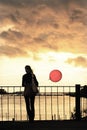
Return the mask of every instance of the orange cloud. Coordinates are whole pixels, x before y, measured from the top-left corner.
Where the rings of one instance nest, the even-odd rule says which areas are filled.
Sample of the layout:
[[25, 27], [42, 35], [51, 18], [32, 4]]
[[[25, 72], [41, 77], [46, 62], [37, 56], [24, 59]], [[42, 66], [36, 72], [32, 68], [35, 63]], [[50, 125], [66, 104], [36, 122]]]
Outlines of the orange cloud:
[[75, 66], [87, 67], [87, 59], [85, 57], [79, 56], [80, 57], [73, 58], [69, 58], [67, 61], [67, 63], [71, 64]]
[[[81, 0], [74, 1], [74, 0], [69, 1], [67, 0], [61, 0], [63, 1], [57, 0], [47, 0], [49, 1], [41, 0], [31, 0], [28, 1], [24, 0], [12, 0], [14, 1], [1, 0], [0, 2], [1, 6], [0, 11], [0, 22], [1, 26], [0, 31], [0, 56], [5, 55], [10, 57], [15, 56], [28, 56], [32, 53], [33, 57], [37, 57], [39, 52], [44, 53], [44, 51], [66, 52], [68, 52], [80, 54], [87, 54], [87, 45], [86, 40], [87, 42], [87, 35], [86, 37], [87, 31], [87, 23], [86, 25], [87, 17], [87, 11], [86, 4], [87, 6], [87, 1]], [[35, 58], [38, 59], [38, 58], [39, 57]], [[10, 25], [11, 25], [13, 26], [9, 26]]]

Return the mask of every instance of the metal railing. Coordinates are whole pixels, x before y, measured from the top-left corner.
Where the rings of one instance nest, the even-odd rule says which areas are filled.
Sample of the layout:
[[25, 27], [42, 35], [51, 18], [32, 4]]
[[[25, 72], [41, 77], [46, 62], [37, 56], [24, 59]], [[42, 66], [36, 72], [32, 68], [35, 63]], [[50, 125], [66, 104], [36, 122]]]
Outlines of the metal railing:
[[[81, 117], [85, 117], [87, 113], [87, 99], [82, 97], [79, 99], [81, 100], [80, 104], [80, 108], [76, 107], [76, 102], [78, 105], [78, 100], [76, 100], [76, 86], [39, 86], [39, 94], [36, 96], [35, 101], [35, 120], [67, 120], [74, 119], [76, 114], [77, 114], [78, 117], [79, 111], [82, 113]], [[0, 86], [0, 121], [3, 121], [8, 120], [6, 121], [13, 120], [26, 120], [28, 119], [27, 116], [25, 104], [23, 93], [23, 90], [24, 88], [20, 86]]]

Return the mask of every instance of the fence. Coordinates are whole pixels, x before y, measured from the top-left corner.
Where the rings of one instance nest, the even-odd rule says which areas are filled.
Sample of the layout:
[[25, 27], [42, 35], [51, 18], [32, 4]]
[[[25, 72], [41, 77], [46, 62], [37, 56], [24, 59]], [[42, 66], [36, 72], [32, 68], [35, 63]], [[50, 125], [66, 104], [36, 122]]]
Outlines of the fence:
[[[36, 96], [35, 101], [35, 120], [65, 120], [76, 119], [78, 120], [82, 118], [80, 117], [85, 117], [87, 113], [87, 99], [84, 97], [80, 97], [80, 85], [75, 85], [77, 86], [39, 86], [39, 94]], [[0, 121], [11, 120], [27, 120], [27, 117], [25, 103], [23, 95], [23, 87], [19, 86], [0, 86]]]

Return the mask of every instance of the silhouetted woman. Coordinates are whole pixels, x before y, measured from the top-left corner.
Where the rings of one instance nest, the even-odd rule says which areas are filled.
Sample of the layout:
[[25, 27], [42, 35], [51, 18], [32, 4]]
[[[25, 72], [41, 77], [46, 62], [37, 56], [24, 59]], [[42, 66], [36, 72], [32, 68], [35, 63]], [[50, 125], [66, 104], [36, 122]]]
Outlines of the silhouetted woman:
[[29, 118], [29, 121], [32, 122], [34, 121], [35, 114], [34, 103], [35, 99], [35, 95], [32, 91], [32, 86], [31, 88], [32, 84], [32, 74], [34, 79], [34, 80], [37, 87], [38, 87], [38, 82], [36, 78], [35, 74], [33, 74], [33, 72], [30, 66], [28, 65], [26, 65], [25, 68], [26, 74], [23, 75], [22, 80], [22, 85], [24, 88], [24, 95], [26, 106], [27, 113]]

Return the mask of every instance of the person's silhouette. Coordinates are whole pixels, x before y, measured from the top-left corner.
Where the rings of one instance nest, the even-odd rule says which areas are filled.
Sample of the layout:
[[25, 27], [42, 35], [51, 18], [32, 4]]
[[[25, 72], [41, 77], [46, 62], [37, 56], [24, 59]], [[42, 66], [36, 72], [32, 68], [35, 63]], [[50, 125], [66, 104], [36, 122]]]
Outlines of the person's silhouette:
[[35, 73], [34, 75], [33, 72], [30, 66], [28, 65], [26, 65], [25, 67], [26, 75], [25, 73], [22, 77], [22, 85], [24, 88], [24, 95], [26, 106], [26, 108], [28, 116], [30, 122], [33, 122], [34, 120], [35, 114], [34, 103], [35, 99], [35, 95], [32, 91], [32, 86], [31, 88], [32, 84], [32, 73], [33, 75], [33, 77], [36, 85], [38, 88], [38, 82], [36, 78]]

